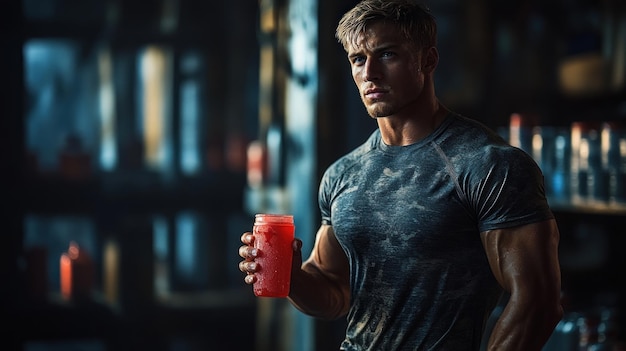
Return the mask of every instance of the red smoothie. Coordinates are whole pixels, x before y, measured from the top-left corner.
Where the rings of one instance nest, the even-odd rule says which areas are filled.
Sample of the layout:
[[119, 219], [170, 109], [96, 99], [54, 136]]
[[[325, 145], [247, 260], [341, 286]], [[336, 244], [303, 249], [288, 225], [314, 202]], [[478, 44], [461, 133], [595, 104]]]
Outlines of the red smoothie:
[[258, 250], [258, 255], [256, 261], [259, 267], [256, 274], [256, 281], [253, 286], [253, 291], [256, 296], [268, 297], [286, 297], [289, 292], [293, 251], [292, 246], [295, 228], [292, 215], [256, 214], [253, 232], [255, 237], [254, 245]]

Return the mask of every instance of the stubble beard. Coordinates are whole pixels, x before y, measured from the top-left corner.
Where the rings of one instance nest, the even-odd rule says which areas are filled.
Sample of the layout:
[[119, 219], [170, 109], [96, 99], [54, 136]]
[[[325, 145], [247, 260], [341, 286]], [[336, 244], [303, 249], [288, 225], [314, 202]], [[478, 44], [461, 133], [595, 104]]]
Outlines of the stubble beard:
[[378, 102], [371, 105], [365, 105], [367, 111], [371, 118], [380, 118], [389, 116], [393, 114], [393, 107], [383, 102]]

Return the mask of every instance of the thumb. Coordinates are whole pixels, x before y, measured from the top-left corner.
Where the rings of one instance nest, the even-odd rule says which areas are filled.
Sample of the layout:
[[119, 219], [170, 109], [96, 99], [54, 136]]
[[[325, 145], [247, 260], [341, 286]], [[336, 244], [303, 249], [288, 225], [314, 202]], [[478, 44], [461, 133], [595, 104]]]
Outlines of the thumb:
[[301, 240], [295, 237], [292, 243], [293, 254], [292, 265], [295, 268], [300, 268], [302, 264], [302, 248], [303, 244]]

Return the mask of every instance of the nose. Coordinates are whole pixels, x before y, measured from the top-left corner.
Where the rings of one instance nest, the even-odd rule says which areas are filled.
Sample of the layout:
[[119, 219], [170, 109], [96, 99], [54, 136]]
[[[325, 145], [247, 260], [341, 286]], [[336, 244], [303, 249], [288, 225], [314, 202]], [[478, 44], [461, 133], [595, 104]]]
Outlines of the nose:
[[364, 65], [363, 64], [362, 77], [365, 81], [372, 81], [376, 80], [380, 78], [380, 69], [379, 65], [376, 60], [371, 59], [367, 59]]

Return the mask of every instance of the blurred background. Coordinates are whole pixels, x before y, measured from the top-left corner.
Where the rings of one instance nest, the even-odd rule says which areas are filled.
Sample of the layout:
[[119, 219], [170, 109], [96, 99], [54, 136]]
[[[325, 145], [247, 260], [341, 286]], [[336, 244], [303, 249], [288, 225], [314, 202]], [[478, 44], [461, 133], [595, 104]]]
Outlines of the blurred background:
[[[1, 317], [7, 331], [1, 350], [39, 351], [48, 350], [121, 351], [127, 350], [182, 351], [210, 350], [303, 351], [339, 349], [345, 321], [323, 322], [304, 316], [282, 299], [255, 298], [237, 267], [240, 234], [251, 229], [255, 212], [292, 213], [305, 251], [310, 250], [319, 221], [316, 198], [319, 178], [329, 163], [364, 141], [377, 125], [365, 112], [352, 81], [346, 56], [334, 37], [336, 22], [357, 1], [288, 0], [228, 1], [176, 0], [26, 0], [5, 2], [0, 13], [2, 92], [0, 100], [3, 193]], [[545, 350], [617, 350], [626, 338], [625, 308], [626, 220], [626, 3], [622, 0], [426, 0], [439, 23], [440, 64], [436, 75], [438, 95], [444, 104], [493, 128], [510, 142], [534, 156], [544, 172], [548, 196], [560, 226], [565, 315]]]

